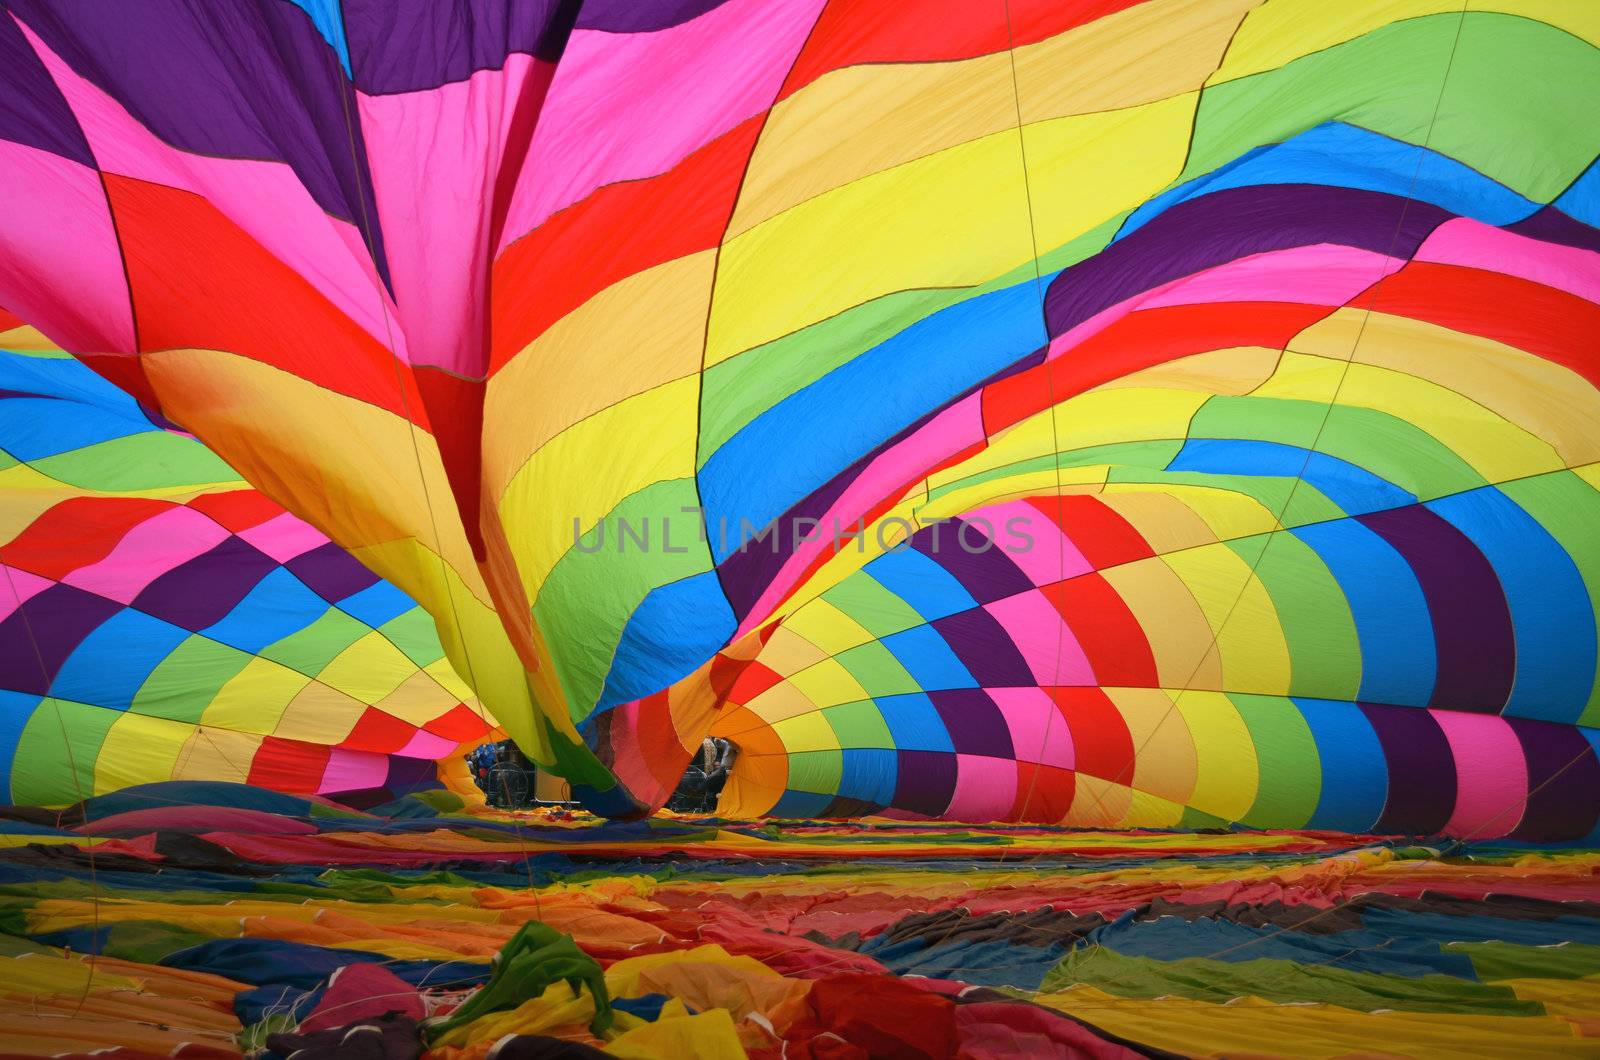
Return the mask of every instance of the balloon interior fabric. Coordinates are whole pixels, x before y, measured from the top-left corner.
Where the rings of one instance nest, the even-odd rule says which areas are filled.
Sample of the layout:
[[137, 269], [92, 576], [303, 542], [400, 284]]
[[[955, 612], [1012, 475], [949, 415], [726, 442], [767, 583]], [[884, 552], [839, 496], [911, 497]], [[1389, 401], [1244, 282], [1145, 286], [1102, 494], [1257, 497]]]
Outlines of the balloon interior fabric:
[[59, 350], [14, 348], [39, 339], [0, 319], [0, 786], [7, 803], [64, 804], [131, 785], [185, 778], [247, 782], [291, 792], [405, 791], [438, 785], [436, 762], [491, 728], [444, 657], [428, 615], [318, 532], [262, 495], [192, 437], [148, 418], [132, 399]]
[[[699, 0], [493, 4], [163, 0], [133, 6], [5, 0], [1, 302], [428, 609], [452, 666], [517, 742], [603, 814], [656, 808], [712, 726], [756, 744], [730, 788], [730, 810], [849, 814], [871, 807], [940, 817], [1161, 825], [1200, 820], [1557, 837], [1587, 834], [1600, 807], [1600, 771], [1587, 728], [1596, 719], [1596, 533], [1600, 9], [1556, 0], [1305, 2], [1062, 0]], [[929, 538], [937, 524], [1018, 529], [977, 560]], [[1323, 777], [1360, 776], [1364, 796], [1325, 791]]]

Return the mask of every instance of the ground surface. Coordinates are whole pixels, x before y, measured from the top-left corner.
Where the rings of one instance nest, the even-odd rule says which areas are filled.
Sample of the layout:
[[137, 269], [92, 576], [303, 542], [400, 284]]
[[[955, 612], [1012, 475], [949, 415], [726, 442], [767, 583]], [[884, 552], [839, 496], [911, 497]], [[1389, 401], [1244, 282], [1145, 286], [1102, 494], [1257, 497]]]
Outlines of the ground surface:
[[[165, 785], [96, 799], [61, 816], [17, 810], [0, 828], [0, 996], [0, 1054], [99, 1050], [229, 1055], [312, 1017], [303, 1029], [338, 1027], [387, 1009], [442, 1016], [491, 977], [491, 960], [530, 919], [567, 933], [603, 970], [614, 1018], [598, 1029], [592, 997], [559, 981], [542, 994], [526, 984], [433, 1039], [433, 1056], [481, 1056], [506, 1035], [550, 1036], [633, 1056], [1139, 1055], [1600, 1056], [1600, 854], [1479, 844], [1461, 848], [1319, 834], [1090, 833], [879, 822], [720, 825], [678, 820], [623, 824], [546, 811], [512, 818], [461, 808], [453, 795], [413, 796], [367, 813], [235, 786]], [[547, 1041], [515, 1055], [553, 1055]]]

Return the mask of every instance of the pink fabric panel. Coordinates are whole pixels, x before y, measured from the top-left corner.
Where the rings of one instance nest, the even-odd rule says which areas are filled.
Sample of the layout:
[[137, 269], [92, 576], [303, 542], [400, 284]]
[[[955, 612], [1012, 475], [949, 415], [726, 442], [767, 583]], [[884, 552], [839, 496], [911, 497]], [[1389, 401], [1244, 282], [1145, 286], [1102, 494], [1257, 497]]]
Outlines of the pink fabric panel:
[[155, 578], [214, 547], [229, 536], [229, 532], [198, 511], [184, 507], [173, 507], [133, 527], [103, 560], [70, 573], [61, 581], [128, 605]]
[[1439, 724], [1450, 745], [1457, 772], [1457, 799], [1454, 813], [1443, 829], [1446, 834], [1460, 837], [1493, 838], [1510, 834], [1520, 822], [1528, 789], [1527, 765], [1520, 743], [1510, 725], [1500, 716], [1433, 710], [1429, 712]]
[[823, 5], [823, 0], [731, 0], [687, 22], [658, 32], [621, 34], [584, 30], [572, 33], [530, 150], [531, 163], [544, 179], [519, 185], [501, 242], [502, 248], [603, 185], [659, 175], [699, 148], [771, 104]]
[[1070, 770], [1075, 768], [1075, 753], [1069, 726], [1048, 694], [1039, 688], [993, 688], [986, 691], [995, 702], [1005, 717], [1010, 733], [1017, 761], [1034, 762]]
[[130, 352], [134, 345], [131, 311], [120, 253], [99, 174], [75, 161], [8, 141], [0, 141], [0, 201], [8, 219], [0, 232], [0, 305], [33, 325], [67, 349], [76, 352]]
[[947, 815], [951, 820], [984, 822], [1002, 819], [1010, 814], [1017, 792], [1017, 770], [1015, 761], [978, 755], [958, 754], [956, 786]]

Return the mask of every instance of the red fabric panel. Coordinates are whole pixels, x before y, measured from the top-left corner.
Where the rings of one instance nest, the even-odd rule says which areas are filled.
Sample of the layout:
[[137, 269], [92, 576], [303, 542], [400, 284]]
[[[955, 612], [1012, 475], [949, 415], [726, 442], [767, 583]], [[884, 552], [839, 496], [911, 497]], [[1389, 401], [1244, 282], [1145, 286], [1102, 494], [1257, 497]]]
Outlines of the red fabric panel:
[[983, 423], [989, 436], [1043, 410], [1053, 398], [1057, 402], [1140, 370], [1197, 353], [1243, 346], [1285, 347], [1294, 336], [1332, 311], [1325, 306], [1267, 302], [1236, 302], [1172, 306], [1137, 311], [1119, 319], [1056, 358], [983, 388]]
[[1031, 497], [1028, 502], [1053, 521], [1096, 570], [1152, 556], [1153, 552], [1137, 530], [1112, 508], [1095, 497], [1080, 495], [1065, 495], [1058, 497]]
[[1078, 639], [1098, 683], [1103, 685], [1137, 687], [1156, 687], [1159, 683], [1153, 654], [1140, 624], [1115, 589], [1097, 571], [1040, 588]]
[[417, 413], [422, 403], [413, 389], [401, 400], [401, 383], [410, 373], [397, 371], [394, 356], [287, 265], [275, 258], [206, 200], [192, 193], [111, 174], [103, 175], [121, 238], [137, 316], [141, 351], [193, 348], [227, 351], [278, 368], [330, 390], [404, 416], [408, 408]]
[[252, 761], [248, 778], [250, 784], [288, 793], [314, 793], [320, 786], [332, 749], [326, 746], [269, 736], [264, 738]]
[[717, 246], [724, 234], [749, 157], [765, 114], [750, 118], [656, 178], [611, 184], [557, 214], [506, 249], [493, 266], [494, 291], [491, 372], [496, 371], [557, 321], [612, 284], [661, 263]]
[[1075, 765], [1078, 772], [1126, 784], [1131, 780], [1133, 773], [1134, 748], [1131, 736], [1122, 717], [1103, 690], [1095, 687], [1063, 687], [1048, 690], [1067, 722], [1074, 746]]
[[52, 507], [31, 524], [14, 540], [4, 545], [3, 559], [6, 564], [57, 581], [74, 570], [100, 561], [110, 554], [123, 537], [136, 526], [175, 505], [168, 501], [140, 498], [74, 497]]

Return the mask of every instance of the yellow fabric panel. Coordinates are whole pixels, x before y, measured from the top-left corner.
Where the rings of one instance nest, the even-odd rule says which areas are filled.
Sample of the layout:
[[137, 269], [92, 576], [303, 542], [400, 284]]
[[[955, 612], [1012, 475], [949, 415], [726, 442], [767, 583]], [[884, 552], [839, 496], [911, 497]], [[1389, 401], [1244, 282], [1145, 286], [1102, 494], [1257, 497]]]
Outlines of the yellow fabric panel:
[[787, 624], [792, 630], [823, 651], [832, 655], [875, 639], [872, 634], [862, 627], [852, 618], [824, 599], [817, 599], [796, 612]]
[[1556, 26], [1600, 46], [1600, 6], [1568, 0], [1342, 0], [1337, 4], [1319, 0], [1279, 0], [1259, 7], [1246, 17], [1227, 54], [1227, 59], [1208, 83], [1216, 84], [1281, 67], [1299, 57], [1346, 42], [1393, 22], [1433, 14], [1459, 14], [1462, 10], [1512, 13]]
[[1093, 390], [1055, 405], [1056, 437], [1063, 453], [1102, 444], [1157, 439], [1182, 439], [1186, 437], [1190, 420], [1208, 396], [1192, 391], [1132, 387], [1110, 390]]
[[[741, 234], [723, 245], [706, 351], [707, 366], [887, 293], [921, 288], [975, 286], [1015, 268], [1033, 256], [1017, 135], [1008, 129], [853, 182], [805, 202]], [[841, 245], [853, 248], [848, 256], [839, 255]]]
[[34, 353], [49, 353], [61, 356], [61, 346], [47, 338], [35, 327], [25, 324], [8, 330], [0, 331], [0, 349]]
[[1593, 976], [1574, 980], [1516, 979], [1501, 980], [1498, 985], [1509, 986], [1520, 999], [1542, 1002], [1548, 1015], [1570, 1017], [1577, 1019], [1593, 1019], [1596, 1012], [1600, 1012], [1600, 978]]
[[310, 678], [288, 667], [261, 656], [255, 656], [221, 688], [201, 716], [201, 724], [261, 734], [271, 734], [277, 729], [280, 719], [291, 700], [310, 682]]
[[332, 660], [317, 676], [319, 681], [365, 703], [375, 703], [391, 693], [416, 672], [415, 665], [379, 631], [374, 630], [354, 642]]
[[96, 795], [139, 784], [167, 780], [172, 777], [177, 760], [196, 728], [191, 724], [146, 716], [126, 710], [112, 724], [99, 750], [94, 767], [94, 791]]
[[745, 704], [754, 714], [773, 725], [783, 720], [816, 711], [819, 706], [786, 679], [764, 691]]
[[[545, 331], [489, 379], [484, 396], [484, 483], [488, 497], [499, 497], [533, 455], [550, 440], [585, 419], [630, 398], [699, 371], [715, 251], [710, 249], [643, 270], [607, 287]], [[570, 519], [562, 530], [571, 538]]]
[[1227, 546], [1219, 544], [1161, 557], [1178, 575], [1200, 605], [1214, 633], [1222, 664], [1222, 684], [1217, 686], [1197, 681], [1181, 683], [1179, 687], [1220, 687], [1235, 691], [1283, 695], [1289, 687], [1290, 663], [1287, 645], [1271, 597], [1246, 561]]
[[[39, 472], [28, 464], [18, 463], [0, 471], [0, 494], [6, 498], [6, 504], [0, 507], [0, 543], [10, 542], [30, 526], [45, 512], [63, 500], [68, 494], [61, 483]], [[11, 591], [0, 582], [0, 592]]]
[[195, 779], [247, 782], [253, 758], [263, 739], [261, 735], [202, 726], [196, 728], [176, 760], [172, 774], [174, 780]]
[[1572, 469], [1576, 474], [1598, 490], [1600, 490], [1600, 463], [1591, 463]]
[[442, 689], [443, 693], [459, 701], [469, 701], [473, 699], [472, 690], [458, 674], [447, 658], [436, 661], [423, 668], [423, 672]]
[[[428, 504], [448, 513], [454, 504], [433, 437], [387, 411], [330, 391], [258, 361], [216, 351], [186, 349], [143, 354], [141, 362], [168, 416], [188, 426], [213, 450], [230, 453], [240, 477], [350, 550], [411, 537], [435, 554], [442, 552]], [[446, 534], [442, 555], [479, 599], [488, 599], [458, 520], [441, 516], [436, 523]], [[417, 565], [401, 563], [374, 570], [415, 599], [428, 602], [414, 575]], [[317, 473], [308, 475], [298, 453], [316, 453]]]
[[834, 658], [830, 657], [789, 677], [788, 681], [818, 707], [829, 706], [871, 698], [850, 672]]
[[1193, 390], [1209, 395], [1243, 395], [1249, 393], [1271, 376], [1279, 360], [1280, 350], [1258, 346], [1243, 346], [1197, 353], [1151, 366], [1099, 385], [1094, 391], [1102, 391], [1129, 388], [1157, 388]]
[[1128, 810], [1122, 821], [1118, 823], [1118, 828], [1175, 828], [1180, 826], [1186, 807], [1181, 803], [1172, 801], [1140, 789], [1136, 786], [1131, 790]]
[[1075, 776], [1075, 791], [1072, 804], [1062, 823], [1071, 827], [1094, 828], [1113, 828], [1128, 815], [1133, 804], [1132, 791], [1128, 786], [1078, 771]]
[[1197, 90], [1215, 66], [1242, 15], [1256, 0], [1196, 4], [1189, 0], [1154, 0], [1015, 50], [1015, 91], [1010, 53], [996, 53], [951, 62], [866, 64], [830, 71], [775, 107], [763, 131], [728, 234], [732, 239], [780, 213], [850, 182], [1016, 126], [1019, 105], [1025, 124], [1066, 116], [1131, 108]]
[[840, 186], [1015, 126], [1016, 115], [1009, 55], [997, 53], [954, 62], [867, 64], [832, 70], [774, 107], [761, 134], [728, 234], [730, 240], [780, 213]]
[[1059, 482], [1060, 494], [1097, 493], [1105, 486], [1105, 478], [1109, 469], [1107, 465], [1097, 464], [1075, 467], [1050, 468], [983, 482], [951, 491], [941, 496], [917, 513], [924, 523], [955, 516], [1007, 500], [1029, 497], [1056, 496]]
[[[460, 700], [471, 700], [474, 688], [479, 701], [497, 703], [501, 721], [522, 749], [539, 762], [551, 761], [543, 730], [532, 723], [536, 709], [524, 667], [495, 611], [471, 592], [455, 570], [425, 551], [416, 541], [402, 540], [352, 551], [355, 557], [371, 569], [380, 571], [390, 564], [411, 564], [417, 581], [427, 589], [413, 598], [429, 603], [446, 656], [424, 669]], [[545, 714], [558, 729], [572, 725], [563, 706]], [[562, 702], [558, 696], [548, 695], [546, 701], [554, 705]]]
[[1349, 368], [1339, 395], [1339, 404], [1365, 406], [1407, 421], [1437, 439], [1491, 482], [1560, 469], [1566, 466], [1554, 448], [1517, 425], [1508, 422], [1473, 401], [1445, 387], [1399, 372], [1354, 363]]
[[[1038, 246], [1041, 252], [1058, 247], [1109, 219], [1150, 199], [1179, 175], [1187, 155], [1193, 115], [1200, 93], [1191, 92], [1158, 102], [1116, 111], [1063, 117], [1025, 127], [1027, 164]], [[997, 240], [1003, 222], [997, 219], [991, 241]], [[998, 196], [1006, 193], [998, 186], [987, 193]]]
[[1100, 499], [1134, 527], [1154, 552], [1161, 554], [1216, 541], [1216, 536], [1208, 524], [1195, 513], [1181, 500], [1167, 492], [1149, 487], [1130, 487], [1117, 491], [1106, 491]]
[[788, 676], [827, 658], [826, 653], [806, 639], [793, 632], [786, 623], [776, 629], [759, 655], [760, 661], [781, 675]]
[[446, 692], [426, 672], [416, 672], [374, 705], [387, 713], [411, 724], [420, 726], [446, 712], [454, 706], [457, 698]]
[[1259, 781], [1256, 750], [1248, 729], [1237, 709], [1225, 694], [1196, 690], [1174, 692], [1175, 712], [1187, 726], [1194, 744], [1198, 767], [1193, 793], [1186, 801], [1189, 806], [1229, 821], [1241, 820], [1255, 802]]
[[1202, 687], [1220, 687], [1222, 673], [1219, 656], [1212, 646], [1212, 630], [1198, 603], [1181, 579], [1160, 557], [1154, 557], [1107, 569], [1101, 573], [1134, 615], [1147, 639], [1155, 661], [1159, 680], [1164, 687], [1181, 687], [1192, 684]]
[[1223, 1005], [1170, 996], [1154, 999], [1116, 997], [1091, 987], [1079, 986], [1065, 991], [1035, 996], [1035, 1002], [1085, 1020], [1112, 1033], [1188, 1056], [1229, 1057], [1282, 1056], [1285, 1042], [1294, 1042], [1294, 1056], [1318, 1060], [1389, 1053], [1384, 1044], [1403, 1044], [1404, 1055], [1422, 1060], [1456, 1060], [1513, 1056], [1574, 1057], [1593, 1056], [1594, 1039], [1578, 1039], [1571, 1023], [1550, 1017], [1441, 1014], [1391, 1011], [1361, 1012], [1325, 1004], [1279, 1005], [1249, 996]]
[[1187, 803], [1196, 788], [1198, 773], [1197, 751], [1182, 713], [1176, 709], [1170, 695], [1161, 689], [1107, 687], [1103, 689], [1125, 720], [1136, 755], [1134, 772], [1130, 782], [1136, 793], [1147, 793], [1179, 805]]
[[[698, 410], [698, 376], [667, 383], [596, 413], [550, 440], [514, 474], [501, 499], [501, 515], [506, 525], [516, 529], [511, 541], [528, 601], [533, 603], [551, 570], [573, 544], [575, 518], [586, 533], [628, 496], [656, 482], [694, 475], [695, 429]], [[614, 542], [615, 525], [606, 529]]]
[[[1375, 313], [1368, 319], [1355, 357], [1358, 362], [1434, 380], [1526, 430], [1553, 447], [1562, 462], [1568, 466], [1600, 460], [1600, 435], [1592, 427], [1600, 413], [1600, 394], [1590, 382], [1570, 369], [1514, 347], [1410, 318]], [[1358, 328], [1360, 315], [1342, 309], [1322, 326], [1331, 337], [1335, 328]], [[1322, 352], [1297, 341], [1296, 348], [1311, 353]], [[1347, 352], [1350, 342], [1330, 344]]]
[[841, 746], [836, 733], [819, 711], [818, 711], [785, 719], [774, 724], [773, 729], [782, 740], [785, 748], [789, 753], [809, 751], [839, 750]]
[[1279, 513], [1272, 511], [1255, 498], [1226, 488], [1175, 483], [1164, 483], [1158, 487], [1140, 483], [1108, 483], [1106, 490], [1107, 497], [1122, 493], [1159, 490], [1174, 502], [1188, 508], [1192, 515], [1204, 522], [1208, 529], [1206, 538], [1221, 541], [1267, 532], [1279, 528]]
[[1124, 109], [1199, 90], [1221, 59], [1241, 19], [1259, 0], [1153, 0], [1105, 16], [1043, 41], [1015, 49], [1017, 84], [1024, 122], [1031, 124], [1059, 116]]
[[365, 709], [364, 703], [320, 682], [311, 682], [297, 695], [284, 712], [279, 724], [279, 734], [308, 742], [331, 745], [339, 744], [349, 735]]

